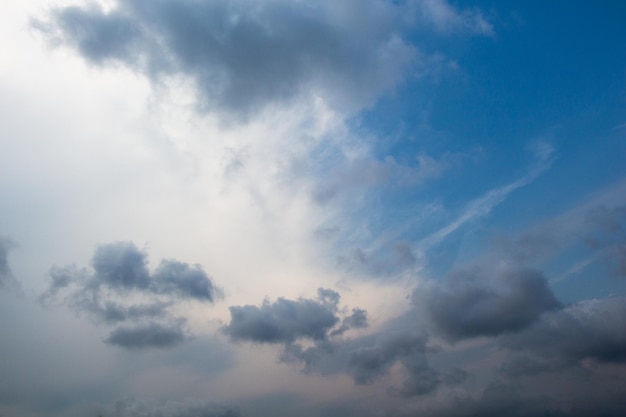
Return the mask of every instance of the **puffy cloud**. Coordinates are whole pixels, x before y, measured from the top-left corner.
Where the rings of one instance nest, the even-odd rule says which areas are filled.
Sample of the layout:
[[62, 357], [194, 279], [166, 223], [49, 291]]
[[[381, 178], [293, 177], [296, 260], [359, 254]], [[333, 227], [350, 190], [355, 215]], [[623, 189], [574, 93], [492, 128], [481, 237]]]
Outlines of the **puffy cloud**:
[[184, 298], [190, 298], [212, 302], [216, 296], [217, 290], [212, 283], [205, 272], [198, 265], [194, 266], [189, 266], [188, 264], [174, 260], [163, 260], [152, 276], [153, 281], [152, 290], [162, 294], [176, 294]]
[[[79, 313], [85, 313], [97, 322], [112, 325], [124, 322], [133, 323], [135, 327], [122, 327], [112, 332], [106, 342], [123, 347], [135, 348], [150, 347], [168, 347], [176, 345], [185, 339], [181, 323], [177, 323], [174, 327], [166, 322], [174, 320], [169, 308], [185, 300], [195, 300], [203, 302], [213, 302], [220, 292], [211, 279], [198, 265], [192, 266], [176, 260], [163, 260], [153, 273], [149, 272], [147, 254], [131, 242], [116, 242], [97, 246], [92, 261], [93, 272], [85, 268], [79, 269], [75, 266], [57, 267], [51, 268], [49, 274], [51, 281], [48, 290], [41, 296], [41, 300], [47, 303], [62, 295], [64, 302]], [[158, 319], [167, 323], [163, 324], [154, 321]]]
[[602, 300], [588, 300], [567, 307], [561, 310], [545, 314], [541, 319], [523, 331], [506, 336], [501, 340], [502, 346], [518, 354], [504, 368], [509, 374], [528, 374], [551, 371], [564, 367], [577, 366], [588, 360], [605, 363], [626, 363], [626, 298], [611, 298]]
[[107, 285], [113, 288], [140, 289], [147, 289], [150, 284], [150, 275], [147, 266], [147, 255], [131, 242], [116, 242], [96, 247], [92, 261], [92, 265], [95, 273], [94, 278], [94, 283]]
[[[260, 307], [251, 305], [230, 307], [231, 322], [222, 329], [232, 340], [248, 341], [262, 343], [289, 343], [301, 338], [306, 338], [314, 340], [321, 340], [327, 338], [327, 332], [339, 322], [339, 318], [335, 314], [337, 298], [337, 293], [324, 289], [319, 290], [320, 299], [316, 300], [306, 299], [291, 300], [280, 298], [272, 303], [266, 300]], [[332, 303], [327, 302], [330, 294]]]
[[452, 341], [479, 336], [492, 336], [521, 330], [534, 322], [545, 312], [558, 308], [559, 304], [540, 271], [526, 268], [501, 268], [492, 272], [477, 267], [457, 271], [445, 277], [442, 282], [426, 282], [413, 293], [413, 301], [417, 308], [426, 317], [433, 329]]
[[109, 336], [105, 341], [108, 344], [131, 349], [140, 349], [152, 347], [161, 348], [169, 348], [177, 345], [183, 342], [186, 338], [182, 325], [178, 324], [171, 326], [167, 326], [156, 323], [149, 323], [151, 324], [131, 327], [120, 327], [112, 331]]
[[399, 82], [419, 55], [414, 47], [404, 40], [403, 33], [427, 20], [437, 32], [455, 32], [460, 28], [469, 33], [489, 34], [491, 27], [478, 12], [462, 13], [442, 0], [404, 3], [373, 0], [364, 8], [361, 1], [303, 3], [280, 0], [257, 2], [242, 0], [227, 2], [216, 1], [120, 0], [111, 10], [105, 11], [95, 5], [57, 8], [50, 13], [48, 21], [36, 21], [34, 25], [49, 35], [55, 42], [71, 45], [88, 61], [97, 65], [120, 63], [147, 75], [157, 83], [171, 75], [182, 75], [191, 79], [197, 87], [201, 107], [244, 117], [265, 106], [290, 102], [302, 95], [322, 97], [327, 101], [344, 108], [362, 107]]

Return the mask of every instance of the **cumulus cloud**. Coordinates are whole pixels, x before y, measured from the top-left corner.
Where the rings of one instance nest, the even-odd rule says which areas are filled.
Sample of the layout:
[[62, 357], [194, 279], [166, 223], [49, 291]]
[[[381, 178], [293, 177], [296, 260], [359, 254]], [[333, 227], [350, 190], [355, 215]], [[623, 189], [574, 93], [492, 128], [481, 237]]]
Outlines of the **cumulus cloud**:
[[267, 105], [288, 103], [300, 96], [318, 96], [342, 108], [359, 108], [394, 86], [404, 77], [418, 55], [416, 48], [404, 39], [404, 32], [427, 21], [436, 32], [462, 32], [488, 35], [492, 29], [479, 12], [460, 12], [443, 0], [404, 3], [373, 0], [364, 8], [361, 1], [303, 3], [280, 0], [260, 2], [241, 0], [226, 2], [217, 1], [121, 0], [110, 10], [106, 11], [95, 5], [55, 8], [45, 20], [36, 21], [33, 25], [49, 35], [55, 42], [69, 45], [77, 50], [87, 61], [97, 65], [120, 63], [145, 74], [157, 83], [169, 76], [182, 75], [192, 80], [196, 85], [201, 105], [204, 109], [220, 110], [243, 117]]
[[95, 251], [92, 261], [92, 266], [95, 272], [93, 283], [98, 284], [107, 285], [113, 288], [138, 289], [147, 289], [150, 284], [150, 278], [147, 266], [147, 257], [145, 253], [138, 248], [131, 242], [117, 242], [109, 244], [98, 246]]
[[0, 288], [4, 288], [13, 287], [17, 285], [17, 281], [16, 281], [9, 265], [8, 258], [8, 252], [15, 247], [15, 243], [7, 237], [0, 236]]
[[117, 401], [112, 408], [116, 416], [121, 417], [151, 417], [155, 416], [164, 417], [237, 417], [241, 415], [238, 409], [234, 406], [203, 401], [192, 400], [178, 401], [165, 401], [150, 399], [126, 398]]
[[77, 312], [86, 314], [96, 322], [111, 325], [122, 323], [133, 323], [133, 327], [121, 327], [113, 331], [107, 340], [107, 343], [130, 348], [141, 348], [150, 346], [167, 347], [180, 343], [185, 338], [180, 321], [173, 327], [168, 323], [175, 319], [169, 309], [182, 301], [193, 300], [212, 303], [221, 292], [199, 265], [191, 265], [175, 260], [163, 260], [152, 274], [148, 268], [148, 255], [131, 242], [114, 242], [96, 247], [92, 261], [92, 270], [71, 266], [51, 268], [49, 274], [51, 280], [49, 288], [41, 297], [42, 302], [49, 303], [61, 297], [63, 301]]
[[433, 281], [425, 283], [415, 290], [412, 298], [417, 309], [424, 314], [433, 329], [451, 341], [480, 336], [492, 336], [521, 330], [534, 322], [545, 312], [558, 308], [560, 305], [549, 287], [543, 274], [538, 270], [526, 268], [501, 268], [491, 272], [479, 267], [455, 271], [439, 282]]
[[[266, 299], [261, 306], [246, 305], [230, 307], [231, 319], [230, 323], [222, 331], [235, 341], [247, 341], [259, 343], [277, 343], [290, 344], [299, 339], [306, 339], [318, 341], [326, 339], [331, 331], [340, 321], [337, 310], [337, 306], [340, 298], [339, 294], [332, 290], [319, 288], [317, 299], [306, 299], [290, 300], [283, 298], [278, 298], [273, 304]], [[364, 327], [368, 324], [364, 311], [356, 308], [351, 315], [343, 319], [339, 333], [334, 331], [333, 335], [345, 332], [350, 327]]]

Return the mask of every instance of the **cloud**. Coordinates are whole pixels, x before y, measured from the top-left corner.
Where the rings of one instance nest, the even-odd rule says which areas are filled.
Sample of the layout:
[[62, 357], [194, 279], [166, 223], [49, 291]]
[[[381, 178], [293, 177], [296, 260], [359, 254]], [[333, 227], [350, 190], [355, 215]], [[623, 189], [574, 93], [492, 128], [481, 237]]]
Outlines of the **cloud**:
[[611, 298], [600, 300], [587, 300], [567, 307], [558, 311], [547, 313], [538, 321], [523, 331], [503, 337], [501, 342], [502, 346], [516, 354], [513, 359], [505, 365], [505, 370], [512, 374], [528, 374], [551, 371], [564, 367], [579, 366], [585, 361], [589, 360], [602, 363], [626, 363], [626, 298]]
[[248, 341], [260, 343], [290, 343], [298, 339], [305, 338], [313, 340], [321, 340], [326, 338], [328, 331], [338, 323], [339, 319], [335, 313], [338, 294], [332, 291], [331, 305], [327, 302], [329, 294], [327, 289], [319, 289], [320, 300], [305, 299], [291, 300], [279, 297], [275, 302], [271, 303], [267, 300], [259, 307], [251, 305], [230, 307], [231, 320], [229, 324], [222, 329], [233, 341]]
[[418, 311], [422, 312], [433, 329], [451, 341], [480, 336], [494, 336], [505, 333], [518, 331], [528, 326], [538, 319], [544, 312], [556, 309], [561, 306], [548, 286], [545, 276], [539, 271], [534, 269], [513, 267], [498, 268], [492, 272], [479, 267], [455, 271], [444, 278], [442, 282], [426, 282], [416, 289], [413, 295], [413, 301]]
[[[491, 34], [491, 28], [479, 12], [460, 12], [444, 1], [414, 2], [410, 5], [372, 0], [364, 7], [361, 1], [303, 3], [280, 0], [257, 2], [242, 0], [227, 2], [215, 1], [121, 0], [111, 9], [106, 11], [96, 5], [56, 8], [43, 20], [34, 21], [34, 26], [45, 33], [56, 43], [72, 46], [89, 62], [98, 65], [122, 64], [147, 76], [158, 83], [171, 76], [181, 75], [192, 80], [197, 90], [201, 107], [245, 118], [266, 106], [293, 102], [296, 98], [317, 96], [339, 108], [359, 108], [370, 103], [382, 93], [394, 87], [406, 75], [418, 56], [416, 48], [404, 39], [404, 33], [428, 21], [437, 32], [463, 32], [475, 34]], [[414, 19], [406, 19], [408, 14], [413, 14]]]
[[130, 349], [159, 348], [171, 348], [183, 342], [186, 338], [184, 330], [180, 324], [171, 326], [167, 326], [157, 323], [151, 323], [147, 325], [131, 327], [120, 327], [112, 331], [109, 336], [105, 341], [108, 344]]
[[358, 308], [352, 308], [352, 314], [343, 318], [340, 327], [334, 330], [329, 334], [332, 336], [336, 336], [341, 335], [350, 329], [355, 329], [364, 328], [368, 326], [367, 312], [365, 310]]
[[[51, 279], [49, 289], [39, 298], [42, 302], [49, 303], [59, 298], [77, 312], [86, 314], [96, 322], [111, 325], [122, 323], [133, 323], [134, 327], [121, 327], [111, 333], [106, 343], [132, 348], [139, 348], [152, 346], [163, 347], [173, 346], [183, 341], [185, 337], [179, 324], [173, 327], [168, 323], [175, 319], [169, 309], [184, 301], [189, 300], [212, 303], [222, 293], [198, 264], [193, 266], [173, 259], [163, 260], [152, 274], [148, 268], [148, 255], [131, 242], [115, 242], [97, 246], [92, 259], [92, 270], [71, 266], [50, 268], [49, 275]], [[156, 320], [162, 321], [166, 324], [160, 324]]]
[[92, 265], [95, 273], [94, 278], [94, 283], [106, 285], [116, 289], [147, 289], [150, 284], [150, 275], [147, 266], [147, 255], [136, 247], [132, 242], [116, 242], [96, 247], [92, 261]]
[[185, 263], [174, 260], [163, 260], [152, 276], [153, 281], [152, 290], [161, 294], [176, 294], [183, 298], [190, 298], [204, 301], [213, 302], [216, 295], [217, 291], [212, 282], [199, 265], [191, 266]]
[[112, 408], [113, 413], [118, 417], [151, 417], [155, 416], [162, 417], [238, 417], [241, 415], [239, 411], [235, 406], [220, 404], [204, 401], [191, 400], [179, 401], [130, 398], [126, 398], [117, 401]]
[[469, 202], [459, 216], [449, 224], [423, 239], [416, 244], [418, 248], [424, 250], [428, 249], [438, 244], [451, 234], [467, 223], [481, 217], [488, 215], [495, 207], [503, 202], [514, 191], [531, 183], [543, 173], [551, 166], [552, 159], [542, 160], [528, 172], [528, 173], [514, 181], [501, 187], [495, 188], [489, 191], [482, 196]]
[[333, 172], [313, 190], [313, 199], [320, 204], [325, 204], [356, 189], [364, 189], [384, 184], [388, 186], [409, 187], [415, 187], [429, 180], [436, 179], [451, 167], [460, 163], [462, 155], [453, 153], [446, 153], [440, 159], [436, 159], [426, 154], [419, 154], [415, 156], [416, 164], [403, 164], [399, 162], [392, 156], [388, 156], [381, 160], [362, 158], [346, 161], [337, 170]]
[[590, 383], [589, 379], [576, 380], [576, 385], [572, 387], [572, 380], [568, 381], [566, 390], [562, 392], [555, 386], [546, 386], [542, 384], [538, 392], [515, 383], [508, 383], [500, 381], [489, 384], [480, 395], [475, 398], [468, 396], [452, 397], [436, 405], [422, 408], [419, 412], [402, 413], [398, 416], [413, 417], [419, 415], [426, 415], [436, 417], [470, 417], [474, 416], [495, 417], [504, 415], [514, 417], [585, 417], [590, 415], [608, 417], [616, 417], [623, 416], [626, 411], [626, 403], [623, 398], [624, 382], [619, 380], [610, 381], [606, 380], [594, 381], [601, 383], [597, 386]]
[[421, 357], [426, 351], [427, 345], [427, 336], [423, 334], [398, 334], [389, 336], [373, 347], [360, 349], [352, 353], [348, 365], [348, 370], [357, 384], [366, 384], [371, 382], [382, 375], [386, 374], [389, 369], [397, 360], [418, 355]]
[[8, 252], [15, 247], [15, 243], [7, 237], [0, 236], [0, 288], [7, 288], [14, 287], [18, 285], [16, 280], [9, 265], [8, 258]]
[[470, 10], [460, 11], [455, 8], [444, 0], [423, 0], [410, 2], [412, 5], [421, 16], [423, 21], [429, 22], [436, 31], [447, 33], [454, 32], [467, 32], [490, 36], [494, 34], [493, 26], [488, 22], [479, 10]]

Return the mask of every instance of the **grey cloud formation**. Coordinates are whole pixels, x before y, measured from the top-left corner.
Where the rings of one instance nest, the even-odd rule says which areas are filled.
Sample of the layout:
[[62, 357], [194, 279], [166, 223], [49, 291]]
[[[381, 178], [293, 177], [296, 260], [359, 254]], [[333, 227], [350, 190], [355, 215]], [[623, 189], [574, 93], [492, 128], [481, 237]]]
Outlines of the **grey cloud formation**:
[[424, 314], [433, 329], [451, 341], [480, 336], [494, 336], [505, 333], [519, 331], [536, 321], [544, 312], [556, 309], [560, 306], [548, 285], [546, 279], [540, 271], [528, 268], [508, 267], [492, 272], [477, 267], [456, 271], [444, 278], [443, 282], [428, 282], [420, 286], [413, 294], [413, 301], [417, 309]]
[[626, 363], [626, 298], [611, 298], [609, 299], [584, 301], [567, 307], [561, 310], [545, 314], [540, 320], [521, 332], [505, 336], [501, 342], [502, 346], [518, 354], [505, 367], [505, 371], [511, 374], [530, 374], [549, 371], [565, 367], [578, 366], [584, 361], [589, 360], [604, 363]]
[[241, 414], [237, 408], [233, 406], [203, 401], [188, 400], [182, 401], [164, 401], [149, 399], [126, 398], [117, 401], [114, 405], [112, 412], [118, 417], [225, 417], [239, 417]]
[[399, 362], [402, 366], [404, 378], [403, 387], [392, 390], [403, 396], [409, 397], [425, 395], [433, 392], [443, 385], [450, 386], [455, 386], [464, 382], [467, 377], [467, 372], [461, 369], [454, 369], [442, 372], [432, 367], [429, 362], [428, 355], [438, 352], [439, 348], [428, 344], [428, 336], [424, 333], [417, 333], [407, 329], [401, 333], [396, 331], [377, 335], [375, 344], [371, 346], [352, 348], [347, 365], [347, 371], [357, 384], [368, 384], [387, 374], [392, 366]]
[[118, 242], [109, 244], [98, 246], [95, 251], [92, 261], [92, 265], [95, 273], [94, 278], [94, 283], [107, 285], [113, 288], [140, 289], [147, 289], [150, 284], [150, 275], [147, 266], [147, 255], [131, 242]]
[[374, 347], [360, 349], [352, 353], [348, 366], [349, 373], [352, 375], [356, 383], [361, 384], [366, 384], [386, 373], [389, 369], [397, 360], [415, 356], [416, 354], [421, 357], [426, 352], [427, 344], [427, 337], [423, 334], [399, 334], [394, 335], [379, 343]]
[[327, 338], [328, 333], [340, 320], [336, 313], [339, 294], [331, 290], [319, 288], [317, 300], [307, 299], [289, 300], [281, 297], [272, 303], [266, 300], [260, 307], [251, 305], [230, 307], [231, 319], [230, 323], [222, 329], [233, 341], [248, 341], [260, 343], [291, 343], [298, 339], [322, 340]]
[[51, 280], [49, 288], [41, 297], [42, 302], [49, 303], [59, 298], [77, 312], [86, 314], [96, 322], [111, 325], [122, 323], [133, 323], [131, 327], [122, 327], [113, 331], [106, 341], [119, 346], [133, 348], [174, 346], [186, 338], [180, 321], [173, 328], [171, 322], [176, 321], [169, 309], [184, 300], [194, 300], [202, 302], [213, 302], [220, 292], [209, 277], [198, 264], [194, 266], [175, 260], [163, 260], [153, 273], [148, 270], [148, 255], [131, 242], [114, 242], [96, 247], [92, 261], [92, 270], [71, 266], [51, 268], [49, 274]]
[[344, 333], [350, 329], [355, 329], [364, 328], [368, 326], [367, 312], [365, 310], [358, 308], [352, 308], [352, 314], [343, 318], [341, 321], [340, 327], [334, 330], [329, 335], [334, 336], [340, 335]]
[[141, 349], [150, 347], [163, 348], [169, 348], [177, 345], [183, 342], [186, 337], [182, 325], [178, 324], [170, 326], [166, 326], [158, 323], [151, 323], [146, 325], [131, 327], [120, 327], [112, 331], [105, 342], [109, 344], [125, 348], [134, 349]]
[[218, 293], [217, 289], [204, 271], [198, 265], [192, 266], [185, 263], [174, 260], [163, 260], [152, 276], [153, 290], [158, 293], [165, 294], [176, 294], [184, 298], [191, 298], [205, 301], [212, 302]]
[[12, 240], [7, 237], [0, 236], [0, 289], [3, 288], [13, 287], [17, 285], [17, 282], [14, 277], [8, 262], [8, 252], [14, 248], [15, 244]]
[[97, 65], [120, 63], [146, 75], [156, 82], [173, 75], [182, 75], [194, 80], [202, 108], [222, 111], [244, 117], [267, 105], [289, 102], [303, 94], [320, 96], [340, 107], [362, 107], [401, 81], [418, 55], [415, 48], [404, 40], [402, 32], [428, 22], [435, 31], [444, 33], [461, 32], [489, 35], [491, 28], [480, 14], [459, 12], [445, 1], [413, 1], [406, 3], [371, 0], [365, 8], [360, 1], [302, 3], [279, 0], [256, 2], [240, 0], [230, 2], [181, 0], [120, 0], [112, 10], [104, 11], [95, 5], [58, 8], [53, 10], [46, 21], [35, 21], [34, 25], [58, 43], [71, 45], [88, 61]]

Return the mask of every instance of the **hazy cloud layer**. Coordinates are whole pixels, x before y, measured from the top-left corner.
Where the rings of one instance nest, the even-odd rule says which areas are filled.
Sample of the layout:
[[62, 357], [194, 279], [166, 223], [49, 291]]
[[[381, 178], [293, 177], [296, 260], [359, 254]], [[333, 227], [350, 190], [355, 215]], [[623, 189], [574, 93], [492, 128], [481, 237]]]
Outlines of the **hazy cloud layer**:
[[130, 327], [121, 327], [113, 331], [109, 337], [107, 343], [129, 348], [158, 347], [168, 347], [180, 343], [185, 337], [181, 322], [177, 321], [175, 326], [170, 323], [174, 318], [169, 308], [188, 299], [203, 302], [213, 302], [219, 291], [214, 285], [210, 277], [197, 265], [192, 266], [176, 260], [163, 260], [153, 273], [148, 270], [148, 255], [131, 242], [115, 242], [97, 247], [92, 258], [92, 271], [85, 268], [79, 269], [73, 266], [51, 268], [49, 275], [51, 279], [49, 289], [41, 296], [41, 300], [46, 303], [62, 296], [62, 301], [78, 312], [86, 314], [97, 322], [112, 325], [125, 322], [135, 324]]
[[134, 349], [141, 349], [150, 347], [167, 348], [175, 346], [181, 343], [185, 340], [185, 333], [181, 324], [168, 327], [157, 323], [151, 323], [147, 325], [132, 327], [120, 327], [112, 331], [105, 342], [109, 344], [125, 348]]
[[10, 250], [14, 248], [15, 244], [12, 240], [7, 237], [0, 236], [0, 288], [5, 288], [17, 285], [17, 281], [14, 277], [8, 262], [8, 254]]
[[440, 282], [426, 282], [413, 293], [413, 301], [417, 309], [423, 313], [435, 331], [452, 341], [479, 336], [496, 336], [503, 333], [519, 331], [536, 321], [544, 312], [556, 309], [560, 306], [548, 285], [546, 279], [539, 270], [524, 268], [497, 268], [494, 272], [477, 267], [456, 271], [447, 276]]
[[568, 387], [560, 394], [555, 396], [555, 391], [560, 391], [553, 386], [541, 384], [538, 391], [523, 387], [515, 383], [496, 382], [488, 385], [478, 397], [465, 396], [448, 398], [435, 406], [420, 408], [419, 412], [398, 413], [403, 417], [414, 417], [425, 415], [436, 417], [472, 417], [476, 416], [487, 417], [509, 416], [514, 417], [584, 417], [592, 415], [607, 417], [618, 417], [623, 415], [626, 410], [626, 402], [623, 398], [622, 392], [626, 386], [623, 380], [610, 381], [601, 379], [593, 381], [601, 386], [596, 386], [585, 378], [576, 378], [575, 381], [563, 381]]
[[188, 400], [182, 401], [164, 401], [152, 399], [125, 398], [117, 401], [112, 408], [112, 412], [118, 417], [151, 417], [155, 416], [162, 417], [238, 417], [241, 415], [238, 409], [234, 406], [224, 405], [203, 401]]
[[415, 47], [403, 39], [403, 32], [417, 25], [442, 33], [492, 34], [491, 27], [478, 11], [461, 12], [440, 0], [401, 2], [370, 1], [367, 8], [357, 1], [341, 2], [323, 1], [310, 4], [280, 0], [260, 2], [242, 0], [227, 2], [214, 1], [120, 0], [112, 10], [105, 11], [95, 5], [83, 7], [70, 6], [53, 10], [47, 22], [37, 21], [33, 24], [45, 32], [56, 42], [71, 45], [88, 61], [98, 65], [121, 63], [145, 74], [157, 82], [170, 75], [184, 75], [194, 81], [202, 108], [221, 110], [244, 117], [268, 105], [290, 102], [299, 96], [317, 95], [342, 108], [361, 108], [398, 83], [418, 57]]
[[609, 298], [602, 300], [588, 300], [567, 307], [562, 310], [546, 313], [540, 320], [521, 332], [505, 336], [501, 341], [502, 346], [516, 353], [515, 357], [505, 365], [505, 371], [514, 374], [530, 374], [554, 371], [565, 367], [580, 366], [585, 361], [592, 361], [600, 363], [626, 363], [626, 298]]

